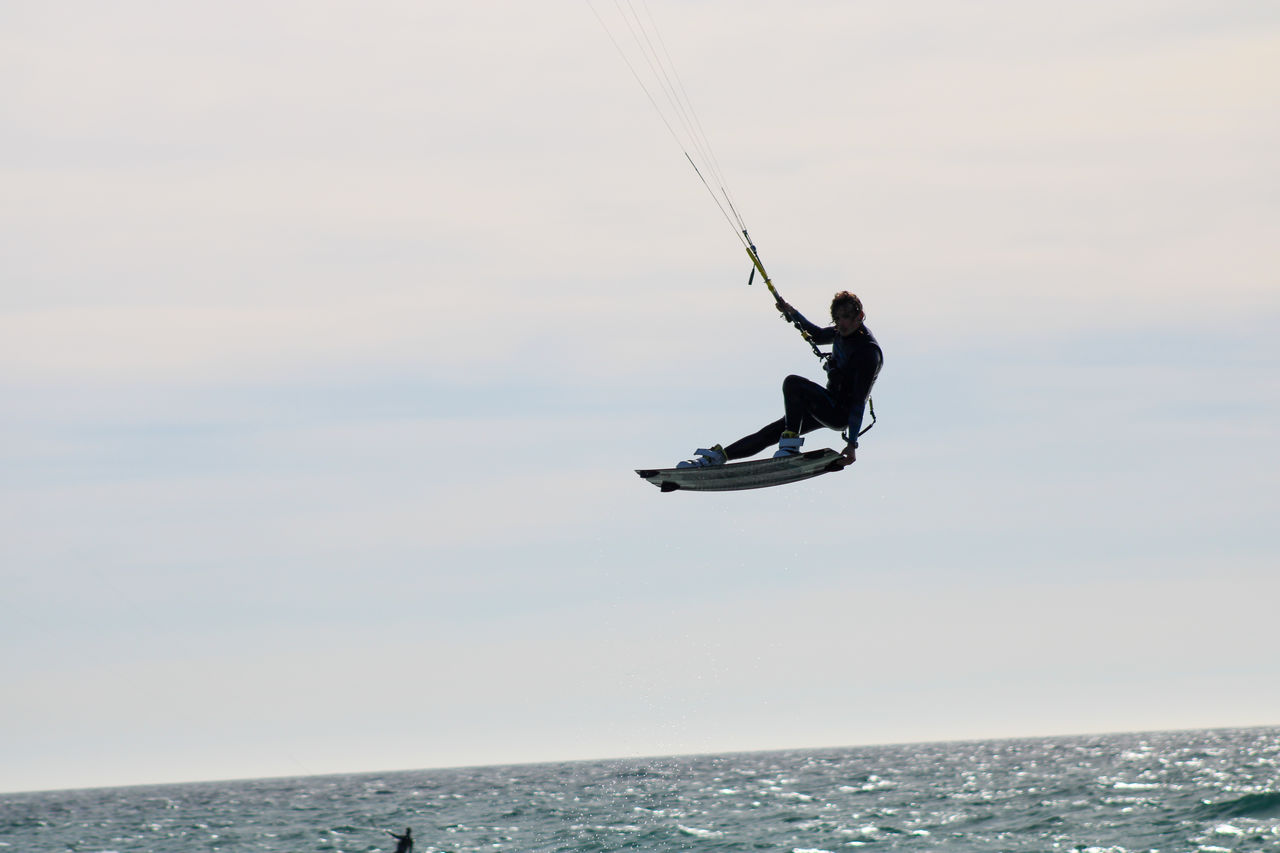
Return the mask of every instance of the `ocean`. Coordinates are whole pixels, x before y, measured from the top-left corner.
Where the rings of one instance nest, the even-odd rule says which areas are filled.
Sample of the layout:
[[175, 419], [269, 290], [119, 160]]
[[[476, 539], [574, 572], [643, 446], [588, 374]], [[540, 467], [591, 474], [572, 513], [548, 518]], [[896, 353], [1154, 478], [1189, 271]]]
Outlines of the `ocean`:
[[1280, 851], [1280, 731], [1279, 727], [881, 746], [560, 763], [12, 794], [0, 794], [0, 852], [50, 851], [186, 853], [190, 851], [394, 851], [396, 842], [385, 831], [412, 828], [416, 851], [466, 851], [783, 851], [787, 853], [834, 853], [856, 849], [926, 851], [1078, 851], [1082, 853]]

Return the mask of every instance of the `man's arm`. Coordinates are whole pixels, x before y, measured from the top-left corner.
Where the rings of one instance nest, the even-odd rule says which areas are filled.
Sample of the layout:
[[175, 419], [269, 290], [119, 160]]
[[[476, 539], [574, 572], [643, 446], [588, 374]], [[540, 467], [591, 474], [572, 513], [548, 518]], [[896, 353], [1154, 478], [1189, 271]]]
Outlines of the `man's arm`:
[[787, 320], [802, 329], [818, 343], [829, 343], [834, 340], [835, 332], [833, 328], [819, 326], [811, 322], [785, 300], [779, 299], [776, 303], [777, 308]]
[[851, 378], [852, 390], [850, 397], [854, 402], [850, 409], [846, 436], [848, 441], [844, 454], [849, 463], [855, 461], [858, 438], [861, 432], [867, 402], [881, 363], [881, 359], [878, 349], [867, 352], [859, 361], [858, 368]]

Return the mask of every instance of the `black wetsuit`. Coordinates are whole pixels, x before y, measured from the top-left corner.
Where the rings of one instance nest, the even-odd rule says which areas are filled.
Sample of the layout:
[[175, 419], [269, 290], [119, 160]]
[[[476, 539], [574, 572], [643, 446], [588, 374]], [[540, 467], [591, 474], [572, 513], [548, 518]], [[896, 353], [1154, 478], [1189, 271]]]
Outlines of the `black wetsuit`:
[[834, 327], [820, 327], [798, 314], [793, 316], [817, 344], [833, 344], [832, 352], [826, 364], [828, 380], [825, 388], [810, 380], [796, 375], [788, 376], [783, 384], [785, 416], [724, 448], [727, 459], [748, 458], [779, 442], [782, 432], [787, 430], [802, 434], [824, 427], [847, 432], [848, 440], [856, 446], [857, 436], [861, 430], [866, 402], [883, 362], [882, 352], [874, 336], [864, 325], [847, 337], [840, 336]]

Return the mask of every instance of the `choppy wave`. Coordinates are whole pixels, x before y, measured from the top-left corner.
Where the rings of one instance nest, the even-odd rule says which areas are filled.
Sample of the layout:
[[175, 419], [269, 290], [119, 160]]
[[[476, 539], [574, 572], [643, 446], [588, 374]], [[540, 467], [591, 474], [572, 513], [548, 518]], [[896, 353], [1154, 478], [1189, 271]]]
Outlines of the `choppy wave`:
[[[1223, 819], [1237, 817], [1253, 818], [1257, 819], [1280, 818], [1280, 792], [1264, 792], [1248, 794], [1232, 799], [1214, 803], [1208, 803], [1197, 810], [1197, 817], [1206, 820]], [[1275, 781], [1280, 784], [1280, 778]]]
[[0, 796], [0, 852], [72, 849], [105, 853], [232, 851], [383, 853], [393, 845], [385, 829], [412, 826], [419, 853], [674, 851], [776, 851], [780, 853], [844, 853], [855, 850], [1135, 853], [1157, 850], [1239, 853], [1280, 849], [1280, 728], [915, 745], [499, 767]]

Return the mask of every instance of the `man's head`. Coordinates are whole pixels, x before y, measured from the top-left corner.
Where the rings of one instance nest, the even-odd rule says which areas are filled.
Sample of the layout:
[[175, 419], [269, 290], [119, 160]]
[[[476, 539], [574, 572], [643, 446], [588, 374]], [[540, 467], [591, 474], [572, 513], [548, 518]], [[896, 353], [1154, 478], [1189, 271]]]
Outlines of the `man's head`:
[[842, 291], [835, 294], [830, 309], [832, 320], [837, 325], [837, 330], [841, 336], [851, 334], [860, 326], [865, 318], [865, 314], [860, 299], [850, 291]]

